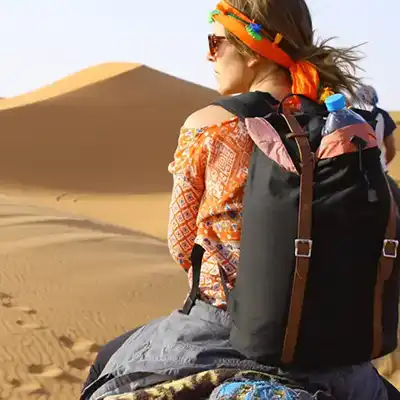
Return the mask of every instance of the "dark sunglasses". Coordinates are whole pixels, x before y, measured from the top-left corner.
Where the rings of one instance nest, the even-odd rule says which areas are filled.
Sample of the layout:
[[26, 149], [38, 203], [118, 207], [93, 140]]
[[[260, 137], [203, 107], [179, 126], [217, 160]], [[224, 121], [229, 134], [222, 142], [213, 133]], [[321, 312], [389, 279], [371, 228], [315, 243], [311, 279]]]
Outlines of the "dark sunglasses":
[[209, 51], [211, 56], [213, 57], [215, 56], [218, 49], [218, 47], [225, 39], [226, 41], [226, 37], [222, 36], [218, 36], [214, 34], [210, 34], [208, 35]]

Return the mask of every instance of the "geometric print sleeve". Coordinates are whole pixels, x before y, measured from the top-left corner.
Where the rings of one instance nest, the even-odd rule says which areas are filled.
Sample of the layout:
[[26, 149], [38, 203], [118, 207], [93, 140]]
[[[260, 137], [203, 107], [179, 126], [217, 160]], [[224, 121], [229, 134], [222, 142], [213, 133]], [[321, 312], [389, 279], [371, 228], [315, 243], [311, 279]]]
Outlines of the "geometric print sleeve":
[[190, 257], [197, 233], [197, 218], [205, 187], [205, 172], [207, 153], [205, 148], [206, 130], [202, 129], [194, 129], [182, 128], [180, 134], [177, 148], [175, 152], [173, 162], [169, 165], [168, 170], [173, 176], [173, 186], [169, 212], [168, 237], [168, 245], [171, 256], [178, 263], [187, 271], [191, 268]]

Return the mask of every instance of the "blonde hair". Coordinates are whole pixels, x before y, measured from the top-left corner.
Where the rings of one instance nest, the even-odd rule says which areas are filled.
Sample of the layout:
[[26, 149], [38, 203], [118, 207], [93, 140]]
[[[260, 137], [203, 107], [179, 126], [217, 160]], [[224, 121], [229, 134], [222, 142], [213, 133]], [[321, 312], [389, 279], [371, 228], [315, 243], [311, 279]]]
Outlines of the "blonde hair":
[[[283, 34], [283, 39], [280, 43], [280, 47], [295, 61], [306, 60], [314, 64], [319, 71], [321, 84], [321, 94], [324, 87], [328, 87], [337, 92], [346, 92], [355, 97], [356, 87], [360, 85], [360, 78], [355, 77], [357, 70], [361, 68], [356, 64], [363, 58], [360, 52], [356, 51], [359, 46], [345, 48], [333, 47], [328, 44], [331, 39], [315, 42], [313, 26], [310, 12], [305, 0], [227, 0], [231, 5], [248, 16], [252, 20], [261, 25], [273, 41], [277, 33]], [[231, 33], [227, 32], [227, 38], [238, 50], [240, 54], [254, 56], [255, 53]]]

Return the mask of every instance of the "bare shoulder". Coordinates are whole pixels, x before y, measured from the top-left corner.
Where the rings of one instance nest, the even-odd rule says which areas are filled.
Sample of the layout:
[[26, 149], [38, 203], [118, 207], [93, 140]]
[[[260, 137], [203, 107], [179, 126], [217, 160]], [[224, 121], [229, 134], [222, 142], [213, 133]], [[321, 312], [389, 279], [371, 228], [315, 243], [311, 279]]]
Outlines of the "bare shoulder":
[[219, 106], [211, 105], [206, 107], [195, 112], [188, 117], [184, 123], [184, 128], [201, 128], [218, 124], [222, 123], [235, 117], [236, 116]]

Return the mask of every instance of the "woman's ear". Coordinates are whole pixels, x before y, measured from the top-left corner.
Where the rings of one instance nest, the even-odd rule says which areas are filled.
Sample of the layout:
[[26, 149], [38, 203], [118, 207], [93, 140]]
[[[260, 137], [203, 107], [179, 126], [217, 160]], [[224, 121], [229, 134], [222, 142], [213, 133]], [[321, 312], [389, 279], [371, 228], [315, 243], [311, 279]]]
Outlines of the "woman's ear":
[[247, 65], [249, 68], [253, 68], [259, 65], [261, 60], [259, 56], [250, 56], [247, 61]]

